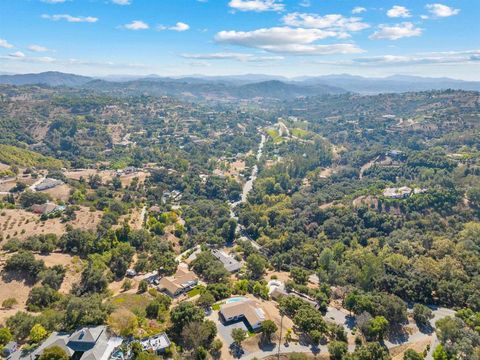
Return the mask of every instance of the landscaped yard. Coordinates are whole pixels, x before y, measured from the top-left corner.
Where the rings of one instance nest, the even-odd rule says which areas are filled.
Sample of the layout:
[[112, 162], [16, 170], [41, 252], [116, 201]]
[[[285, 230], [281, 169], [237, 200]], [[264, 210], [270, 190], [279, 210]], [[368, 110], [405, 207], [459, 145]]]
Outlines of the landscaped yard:
[[187, 292], [188, 297], [191, 298], [195, 296], [200, 294], [202, 290], [202, 286], [197, 286], [191, 290]]

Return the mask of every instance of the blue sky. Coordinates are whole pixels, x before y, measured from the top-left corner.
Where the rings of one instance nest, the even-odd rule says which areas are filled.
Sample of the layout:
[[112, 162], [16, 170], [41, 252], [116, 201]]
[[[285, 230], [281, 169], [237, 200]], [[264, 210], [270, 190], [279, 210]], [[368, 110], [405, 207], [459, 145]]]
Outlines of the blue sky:
[[154, 74], [169, 76], [196, 74], [212, 75], [258, 73], [281, 75], [289, 77], [338, 73], [348, 73], [367, 76], [386, 76], [394, 74], [407, 74], [427, 76], [445, 76], [470, 80], [480, 80], [480, 1], [473, 0], [328, 0], [17, 0], [0, 0], [0, 73], [21, 73], [54, 70], [90, 75], [127, 74], [137, 75]]

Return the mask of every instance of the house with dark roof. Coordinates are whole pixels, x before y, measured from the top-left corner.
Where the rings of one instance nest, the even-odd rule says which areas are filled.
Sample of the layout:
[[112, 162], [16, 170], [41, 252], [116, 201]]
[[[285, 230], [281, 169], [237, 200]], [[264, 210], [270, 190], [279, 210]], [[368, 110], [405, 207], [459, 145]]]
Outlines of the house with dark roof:
[[54, 332], [37, 348], [33, 352], [27, 353], [19, 349], [15, 352], [7, 359], [12, 360], [33, 360], [38, 359], [44, 350], [56, 345], [61, 348], [66, 352], [70, 359], [79, 360], [108, 360], [114, 350], [123, 342], [122, 338], [111, 336], [108, 332], [106, 326], [96, 326], [94, 327], [85, 327], [71, 334]]

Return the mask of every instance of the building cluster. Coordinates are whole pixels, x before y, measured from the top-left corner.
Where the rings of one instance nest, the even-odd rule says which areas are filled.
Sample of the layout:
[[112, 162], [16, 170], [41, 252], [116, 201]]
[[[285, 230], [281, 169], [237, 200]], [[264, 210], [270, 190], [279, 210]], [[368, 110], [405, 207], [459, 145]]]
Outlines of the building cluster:
[[419, 194], [423, 193], [427, 191], [426, 189], [415, 188], [415, 189], [410, 188], [410, 187], [405, 186], [398, 188], [394, 187], [390, 188], [386, 188], [383, 192], [383, 196], [388, 198], [395, 199], [404, 199], [409, 197], [413, 194]]

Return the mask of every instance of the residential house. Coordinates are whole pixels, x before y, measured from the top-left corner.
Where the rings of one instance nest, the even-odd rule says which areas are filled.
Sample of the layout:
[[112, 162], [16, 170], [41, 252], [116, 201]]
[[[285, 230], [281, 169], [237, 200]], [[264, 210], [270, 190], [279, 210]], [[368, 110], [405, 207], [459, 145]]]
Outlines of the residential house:
[[261, 307], [254, 301], [247, 298], [234, 298], [227, 300], [227, 302], [220, 307], [220, 312], [225, 322], [229, 323], [230, 322], [245, 321], [247, 326], [249, 326], [253, 331], [260, 329], [262, 323], [266, 318], [265, 313]]
[[412, 189], [408, 187], [404, 186], [405, 187], [395, 188], [386, 188], [383, 192], [383, 196], [390, 198], [396, 199], [400, 199], [409, 197], [412, 193]]
[[227, 254], [222, 251], [214, 249], [212, 253], [214, 257], [221, 261], [225, 269], [231, 273], [238, 272], [241, 268], [241, 263], [236, 260], [231, 256]]
[[149, 209], [149, 212], [154, 213], [160, 213], [162, 211], [160, 207], [156, 205], [153, 205], [155, 206], [151, 206]]
[[198, 278], [193, 272], [189, 271], [187, 266], [180, 264], [175, 274], [172, 276], [163, 277], [159, 282], [158, 290], [166, 292], [170, 297], [176, 297], [190, 290], [198, 284]]
[[141, 340], [140, 342], [142, 346], [143, 351], [151, 351], [158, 355], [160, 355], [165, 352], [165, 351], [171, 344], [171, 343], [168, 337], [165, 333], [163, 333]]
[[47, 202], [48, 203], [40, 204], [35, 204], [30, 207], [31, 211], [37, 214], [42, 215], [48, 215], [55, 212], [65, 210], [65, 206], [59, 206], [55, 203]]
[[60, 185], [64, 184], [64, 182], [60, 180], [51, 178], [45, 178], [44, 180], [35, 186], [35, 190], [37, 191], [41, 191], [50, 189]]
[[93, 327], [85, 327], [71, 334], [54, 332], [37, 348], [32, 352], [26, 353], [19, 349], [8, 358], [10, 360], [35, 360], [41, 355], [44, 350], [53, 346], [57, 346], [63, 349], [68, 355], [70, 359], [79, 360], [104, 360], [109, 359], [113, 351], [123, 342], [122, 338], [110, 336], [106, 326], [97, 326]]
[[288, 294], [285, 289], [285, 286], [283, 282], [278, 280], [270, 280], [267, 285], [269, 290], [268, 294], [271, 298], [276, 300], [284, 296], [287, 296]]

